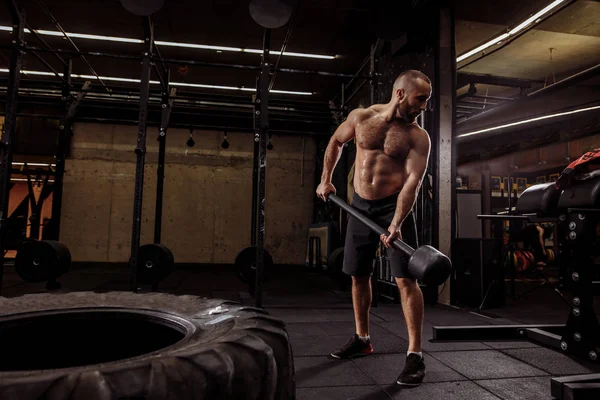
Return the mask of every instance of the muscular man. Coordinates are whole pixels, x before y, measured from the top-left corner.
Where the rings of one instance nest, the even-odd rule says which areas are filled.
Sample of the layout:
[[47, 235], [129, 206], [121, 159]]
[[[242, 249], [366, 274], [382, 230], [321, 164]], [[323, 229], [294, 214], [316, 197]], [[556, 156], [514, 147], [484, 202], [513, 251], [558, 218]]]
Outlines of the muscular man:
[[371, 286], [372, 263], [379, 241], [383, 242], [400, 293], [402, 308], [408, 329], [409, 345], [405, 366], [397, 380], [399, 385], [418, 386], [425, 376], [425, 367], [421, 349], [423, 312], [423, 295], [416, 281], [407, 276], [407, 256], [390, 246], [397, 237], [416, 249], [417, 245], [415, 222], [412, 211], [427, 166], [430, 150], [430, 140], [427, 132], [416, 123], [416, 118], [425, 110], [432, 91], [430, 78], [417, 70], [409, 70], [402, 73], [395, 81], [391, 98], [388, 104], [377, 104], [365, 109], [354, 109], [332, 136], [325, 153], [321, 182], [316, 192], [321, 199], [326, 200], [328, 195], [337, 191], [332, 184], [333, 171], [340, 157], [343, 144], [356, 138], [356, 149], [353, 205], [388, 231], [388, 235], [378, 236], [363, 224], [351, 217], [348, 222], [344, 253], [344, 272], [352, 276], [352, 296], [356, 331], [353, 337], [342, 347], [331, 354], [335, 358], [349, 358], [373, 354], [369, 331], [369, 315], [372, 297]]

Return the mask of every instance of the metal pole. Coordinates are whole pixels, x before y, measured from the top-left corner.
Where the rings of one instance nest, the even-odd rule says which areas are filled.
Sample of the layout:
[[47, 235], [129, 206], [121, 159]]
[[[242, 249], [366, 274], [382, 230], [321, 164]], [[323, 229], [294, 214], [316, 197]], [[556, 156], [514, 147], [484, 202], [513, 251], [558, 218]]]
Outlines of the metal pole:
[[[162, 108], [162, 117], [158, 140], [159, 144], [159, 153], [157, 171], [157, 189], [156, 196], [155, 219], [154, 243], [158, 244], [161, 242], [162, 220], [163, 199], [164, 187], [164, 175], [166, 151], [166, 136], [170, 114], [172, 108], [175, 89], [171, 89], [171, 98], [169, 98], [168, 92], [163, 93]], [[168, 85], [168, 77], [167, 79], [167, 87]]]
[[[28, 23], [27, 27], [32, 35], [38, 39], [46, 48], [47, 49], [52, 49], [50, 45], [33, 29], [31, 27]], [[53, 53], [56, 58], [60, 61], [64, 68], [67, 66], [67, 62], [61, 57], [56, 53]]]
[[369, 69], [369, 75], [371, 79], [369, 83], [370, 85], [370, 104], [373, 105], [376, 103], [376, 97], [375, 64], [375, 45], [371, 46]]
[[72, 61], [70, 58], [64, 69], [64, 81], [62, 99], [65, 115], [65, 117], [60, 121], [58, 142], [56, 156], [56, 170], [53, 188], [52, 217], [50, 236], [55, 240], [59, 240], [62, 205], [64, 175], [66, 154], [68, 145], [68, 138], [72, 131], [71, 119], [67, 117], [69, 113], [69, 107], [68, 103], [70, 95], [70, 90], [72, 66]]
[[[259, 134], [254, 136], [253, 155], [253, 162], [252, 185], [252, 202], [251, 225], [251, 246], [256, 246], [257, 212], [257, 204], [258, 182], [259, 153]], [[260, 124], [259, 122], [260, 118], [255, 114], [255, 132], [260, 132]], [[255, 111], [260, 112], [260, 102], [256, 103]], [[257, 80], [257, 88], [260, 84], [258, 78]], [[256, 97], [256, 101], [260, 98]]]
[[255, 307], [262, 307], [262, 285], [264, 266], [264, 237], [265, 229], [266, 171], [267, 155], [266, 148], [268, 140], [268, 107], [270, 75], [271, 69], [268, 63], [268, 51], [270, 44], [270, 29], [265, 29], [263, 48], [263, 54], [261, 64], [261, 72], [258, 81], [256, 103], [257, 109], [256, 113], [259, 121], [259, 128], [255, 135], [255, 142], [258, 138], [259, 147], [258, 151], [259, 159], [257, 185], [258, 189], [257, 194], [257, 237], [255, 297]]
[[0, 296], [1, 294], [4, 268], [4, 242], [6, 234], [6, 224], [8, 220], [8, 210], [10, 190], [10, 183], [12, 163], [12, 143], [16, 130], [16, 122], [19, 86], [20, 82], [20, 72], [22, 65], [22, 54], [19, 47], [24, 43], [24, 21], [25, 17], [19, 11], [16, 5], [13, 1], [8, 1], [8, 6], [12, 14], [13, 23], [12, 38], [12, 46], [9, 69], [8, 85], [4, 126], [0, 143], [0, 218]]
[[[65, 39], [74, 47], [76, 51], [80, 51], [76, 44], [72, 40], [67, 34], [62, 27], [49, 10], [42, 2], [41, 0], [37, 0], [39, 5], [47, 15], [53, 22], [58, 30], [62, 33]], [[105, 83], [102, 81], [94, 69], [91, 65], [83, 55], [81, 55], [82, 60], [84, 61], [90, 70], [90, 72], [96, 76], [96, 77], [104, 87], [106, 87]]]
[[[356, 78], [352, 78], [347, 84], [342, 84], [342, 90], [335, 96], [333, 100], [337, 99], [340, 96], [342, 96], [342, 102], [341, 100], [342, 107], [344, 103], [345, 104], [343, 92], [347, 88], [353, 83]], [[360, 73], [369, 62], [370, 60], [370, 55], [363, 60], [355, 75], [359, 75]]]
[[133, 221], [130, 260], [131, 286], [131, 291], [137, 291], [137, 255], [140, 244], [143, 192], [146, 145], [146, 136], [150, 75], [152, 66], [151, 61], [153, 46], [153, 27], [150, 19], [145, 19], [145, 38], [144, 43], [145, 49], [142, 56], [142, 64], [140, 94], [140, 109], [139, 116], [137, 145], [135, 152], [137, 157], [134, 193]]

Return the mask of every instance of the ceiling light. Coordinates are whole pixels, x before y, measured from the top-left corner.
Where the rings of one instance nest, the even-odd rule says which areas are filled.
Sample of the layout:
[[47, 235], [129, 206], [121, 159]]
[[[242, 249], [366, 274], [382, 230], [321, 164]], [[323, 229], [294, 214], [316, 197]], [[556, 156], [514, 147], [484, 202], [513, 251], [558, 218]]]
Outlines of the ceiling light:
[[[321, 55], [307, 53], [287, 52], [283, 51], [282, 55], [286, 56], [301, 57], [321, 59], [335, 59], [337, 56]], [[247, 49], [242, 49], [243, 52], [258, 54], [262, 54], [264, 50], [253, 49], [249, 49], [245, 48]], [[269, 53], [276, 54], [282, 53], [278, 50], [270, 50]]]
[[56, 164], [40, 163], [30, 163], [16, 162], [12, 162], [13, 167], [15, 165], [25, 166], [23, 165], [27, 164], [27, 166], [56, 166]]
[[510, 36], [515, 34], [550, 11], [560, 4], [566, 0], [555, 0], [555, 1], [538, 12], [514, 28], [509, 32]]
[[508, 32], [501, 35], [476, 48], [469, 51], [461, 55], [457, 58], [457, 62], [460, 62], [492, 46], [497, 44], [503, 40], [507, 38], [516, 34], [532, 23], [537, 23], [541, 21], [541, 17], [565, 1], [566, 0], [556, 0], [544, 8]]
[[586, 108], [574, 110], [548, 115], [546, 115], [530, 119], [502, 125], [462, 134], [456, 136], [457, 139], [476, 135], [483, 133], [510, 127], [529, 123], [542, 120], [549, 119], [572, 114], [600, 109], [600, 105], [598, 106], [588, 107]]
[[[264, 50], [258, 49], [252, 49], [237, 47], [220, 46], [200, 44], [172, 42], [155, 40], [155, 44], [162, 46], [188, 48], [206, 50], [241, 52], [256, 54], [262, 54]], [[108, 41], [140, 44], [144, 41], [139, 39], [87, 34], [66, 32], [67, 37], [93, 40]], [[282, 56], [322, 59], [335, 59], [337, 56], [305, 53], [291, 52], [287, 52], [283, 51]], [[63, 32], [47, 30], [35, 30], [38, 34], [43, 35], [56, 36], [60, 37], [64, 36]], [[8, 26], [0, 26], [0, 31], [12, 32], [12, 27]], [[282, 51], [276, 50], [271, 50], [270, 53], [278, 54]], [[29, 29], [25, 28], [25, 33], [32, 33]]]
[[[26, 182], [29, 180], [26, 178], [15, 178], [11, 177], [10, 181]], [[54, 180], [52, 179], [50, 179], [46, 182], [50, 183], [54, 183]]]
[[194, 139], [193, 138], [193, 133], [194, 129], [192, 128], [190, 128], [190, 136], [187, 142], [186, 143], [188, 147], [194, 147], [195, 143]]
[[[73, 38], [77, 38], [93, 40], [112, 41], [119, 42], [132, 43], [136, 43], [140, 44], [144, 41], [140, 39], [126, 38], [107, 36], [87, 34], [75, 33], [67, 33], [67, 36]], [[58, 31], [42, 30], [35, 30], [36, 33], [43, 35], [63, 37], [64, 35], [63, 33]], [[25, 33], [30, 33], [29, 29], [25, 29]]]
[[[225, 90], [247, 91], [252, 92], [256, 92], [255, 88], [236, 87], [232, 86], [213, 85], [177, 82], [169, 82], [169, 85], [173, 86], [188, 87], [203, 88]], [[113, 81], [133, 83], [141, 83], [140, 79], [135, 79], [115, 77], [101, 76], [99, 78], [104, 81]], [[278, 90], [270, 90], [271, 93], [297, 95], [309, 96], [314, 94], [311, 92], [290, 91]], [[55, 74], [50, 72], [29, 70], [21, 70], [22, 73], [26, 75], [31, 75], [54, 76]], [[93, 80], [97, 79], [95, 75], [72, 74], [70, 75], [74, 78], [87, 79]], [[159, 85], [162, 84], [158, 81], [149, 80], [151, 84]], [[8, 73], [9, 69], [0, 68], [0, 73]]]
[[468, 52], [463, 54], [457, 58], [457, 62], [459, 62], [476, 54], [498, 43], [508, 37], [509, 37], [509, 33], [506, 33], [502, 35]]
[[195, 49], [214, 50], [227, 51], [240, 52], [244, 50], [241, 48], [235, 47], [231, 47], [217, 46], [197, 44], [183, 43], [171, 42], [154, 40], [156, 44], [165, 46], [174, 47], [191, 48]]
[[227, 138], [227, 134], [225, 131], [224, 136], [224, 138], [222, 144], [221, 142], [221, 147], [224, 149], [228, 149], [229, 147], [229, 143]]

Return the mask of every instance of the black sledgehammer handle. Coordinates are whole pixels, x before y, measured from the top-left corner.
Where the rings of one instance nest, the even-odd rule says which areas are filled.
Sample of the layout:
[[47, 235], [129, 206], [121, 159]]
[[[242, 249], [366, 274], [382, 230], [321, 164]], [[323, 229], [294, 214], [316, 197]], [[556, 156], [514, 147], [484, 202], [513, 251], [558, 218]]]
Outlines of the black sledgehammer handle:
[[[386, 236], [389, 236], [389, 232], [368, 218], [359, 211], [345, 202], [334, 194], [330, 194], [327, 199], [329, 200], [338, 206], [346, 211], [351, 215], [367, 226], [372, 230], [378, 234], [386, 234]], [[393, 247], [405, 253], [410, 256], [416, 251], [413, 248], [401, 240], [395, 239], [392, 243]]]

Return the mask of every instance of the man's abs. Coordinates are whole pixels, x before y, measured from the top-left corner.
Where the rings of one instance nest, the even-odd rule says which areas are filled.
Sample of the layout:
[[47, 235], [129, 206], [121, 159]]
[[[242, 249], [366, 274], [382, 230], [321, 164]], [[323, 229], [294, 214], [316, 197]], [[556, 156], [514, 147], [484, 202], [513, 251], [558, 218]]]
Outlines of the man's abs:
[[357, 149], [355, 164], [355, 171], [353, 183], [355, 192], [361, 197], [368, 200], [373, 200], [385, 198], [400, 191], [405, 181], [404, 164], [399, 162], [380, 151]]

